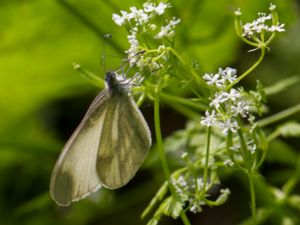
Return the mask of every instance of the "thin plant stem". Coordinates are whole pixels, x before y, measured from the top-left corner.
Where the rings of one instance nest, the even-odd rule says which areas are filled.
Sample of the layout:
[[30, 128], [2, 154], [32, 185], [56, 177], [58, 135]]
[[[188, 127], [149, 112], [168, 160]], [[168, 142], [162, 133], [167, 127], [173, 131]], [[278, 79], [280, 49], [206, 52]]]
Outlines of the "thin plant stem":
[[177, 96], [172, 95], [165, 93], [161, 93], [161, 97], [163, 100], [175, 102], [179, 103], [198, 110], [203, 111], [207, 109], [207, 106], [203, 104], [198, 102], [194, 102], [188, 99]]
[[[156, 138], [157, 145], [157, 149], [158, 149], [161, 162], [165, 178], [168, 182], [170, 191], [173, 197], [174, 196], [175, 198], [176, 194], [175, 190], [170, 180], [170, 172], [165, 154], [162, 137], [161, 131], [160, 120], [160, 95], [162, 82], [162, 78], [160, 77], [159, 81], [156, 88], [154, 103], [154, 122]], [[181, 211], [180, 216], [184, 224], [185, 225], [191, 225], [184, 211]]]
[[[101, 37], [101, 38], [106, 34], [103, 29], [100, 28], [93, 23], [84, 15], [77, 9], [69, 3], [67, 1], [61, 0], [56, 0], [56, 1], [59, 5], [63, 7], [76, 17], [81, 22], [92, 31], [99, 37]], [[123, 50], [121, 46], [115, 41], [111, 39], [110, 44], [111, 46], [119, 52], [123, 52]]]
[[300, 104], [299, 104], [292, 107], [278, 113], [274, 115], [261, 120], [257, 122], [260, 127], [266, 126], [283, 119], [294, 114], [298, 112], [300, 112]]
[[256, 200], [255, 191], [253, 175], [250, 170], [249, 172], [248, 170], [248, 177], [250, 190], [251, 200], [251, 210], [252, 216], [254, 223], [255, 225], [256, 223]]
[[160, 118], [160, 92], [161, 78], [157, 86], [157, 89], [155, 94], [154, 105], [154, 122], [156, 138], [157, 146], [159, 153], [160, 158], [165, 178], [169, 181], [170, 177], [170, 170], [169, 170], [165, 154], [164, 149], [162, 137], [161, 133]]
[[261, 53], [259, 59], [245, 72], [241, 75], [232, 83], [226, 88], [227, 90], [231, 89], [234, 85], [238, 83], [254, 70], [262, 61], [264, 57], [265, 53], [265, 48], [261, 48]]
[[205, 194], [206, 190], [207, 179], [208, 173], [208, 165], [209, 159], [210, 143], [211, 131], [211, 127], [207, 127], [206, 136], [207, 134], [206, 143], [206, 147], [205, 164], [204, 168], [203, 183], [203, 195]]
[[[172, 52], [172, 53], [183, 65], [188, 66], [188, 64], [186, 62], [175, 49], [169, 47], [168, 50]], [[194, 79], [204, 86], [208, 86], [207, 85], [202, 79], [201, 80], [198, 74], [192, 69], [189, 71], [191, 75], [192, 75]]]

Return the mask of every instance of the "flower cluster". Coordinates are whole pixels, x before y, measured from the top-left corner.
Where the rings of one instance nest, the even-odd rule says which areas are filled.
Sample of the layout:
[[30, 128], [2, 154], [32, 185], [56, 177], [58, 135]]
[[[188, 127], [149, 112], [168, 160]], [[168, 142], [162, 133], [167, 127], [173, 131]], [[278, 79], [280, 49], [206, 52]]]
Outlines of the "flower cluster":
[[[256, 34], [260, 34], [264, 32], [283, 32], [285, 31], [284, 27], [285, 25], [280, 23], [276, 20], [274, 15], [272, 14], [276, 8], [275, 5], [271, 4], [270, 7], [271, 14], [262, 13], [258, 13], [258, 18], [250, 23], [247, 23], [242, 26], [242, 31], [243, 31], [241, 35], [244, 37], [248, 37], [249, 38], [255, 35]], [[234, 13], [238, 16], [242, 15], [241, 14], [241, 11], [239, 9]]]
[[[209, 195], [206, 191], [208, 190], [216, 184], [218, 183], [218, 182], [211, 180], [210, 183], [207, 183], [205, 192], [204, 192], [204, 182], [202, 178], [198, 178], [186, 176], [180, 175], [179, 177], [175, 179], [174, 176], [171, 180], [172, 184], [175, 189], [178, 199], [181, 203], [182, 207], [183, 206], [187, 203], [188, 203], [188, 207], [187, 208], [190, 212], [197, 213], [202, 211], [202, 207], [208, 203], [203, 199], [204, 193], [206, 194], [204, 195]], [[230, 193], [230, 190], [226, 188], [227, 189], [220, 189], [218, 198], [214, 201], [214, 205], [219, 205], [223, 204], [226, 200]]]
[[162, 3], [162, 2], [157, 5], [153, 3], [149, 2], [145, 2], [143, 5], [143, 9], [138, 9], [135, 7], [130, 7], [130, 12], [125, 11], [121, 9], [121, 15], [115, 14], [112, 15], [113, 20], [117, 25], [121, 26], [125, 24], [127, 22], [129, 23], [133, 21], [137, 24], [140, 25], [146, 24], [152, 18], [156, 15], [162, 15], [165, 11], [166, 8], [170, 7], [170, 4], [166, 3]]
[[[126, 26], [129, 32], [127, 37], [130, 45], [129, 49], [126, 52], [130, 65], [135, 65], [141, 69], [147, 68], [151, 71], [157, 70], [157, 69], [162, 67], [162, 63], [168, 59], [167, 55], [166, 46], [162, 44], [156, 46], [148, 52], [147, 50], [148, 46], [144, 46], [140, 40], [144, 39], [146, 34], [148, 36], [154, 40], [160, 40], [166, 38], [172, 38], [175, 33], [174, 29], [181, 20], [174, 17], [170, 20], [165, 20], [165, 24], [162, 24], [160, 28], [156, 25], [155, 20], [157, 17], [161, 17], [165, 12], [166, 9], [171, 7], [171, 4], [162, 2], [156, 4], [152, 2], [145, 2], [142, 9], [138, 9], [135, 7], [130, 7], [130, 11], [121, 10], [121, 15], [113, 14], [112, 18], [115, 23], [120, 26]], [[145, 53], [137, 58], [136, 56], [140, 51], [145, 51]], [[159, 18], [160, 22], [163, 19]], [[159, 63], [159, 60], [164, 61]], [[148, 53], [151, 52], [152, 54]]]
[[187, 202], [189, 202], [190, 207], [189, 210], [194, 213], [201, 212], [202, 210], [201, 206], [206, 204], [201, 200], [199, 200], [195, 199], [195, 193], [198, 192], [202, 191], [203, 187], [204, 187], [202, 178], [198, 178], [195, 180], [191, 180], [194, 182], [188, 182], [184, 176], [180, 176], [176, 179], [172, 178], [172, 184], [174, 187], [177, 195], [182, 203]]
[[235, 81], [237, 77], [235, 69], [228, 67], [224, 70], [220, 68], [217, 74], [206, 74], [202, 77], [208, 84], [216, 87], [218, 91], [216, 92], [214, 96], [211, 100], [209, 105], [212, 109], [206, 111], [204, 116], [201, 121], [201, 124], [205, 126], [217, 126], [222, 129], [224, 134], [227, 134], [230, 129], [231, 132], [235, 132], [238, 130], [239, 126], [237, 122], [237, 117], [241, 117], [245, 118], [249, 116], [250, 104], [245, 97], [245, 93], [242, 88], [238, 89], [233, 88], [226, 90], [227, 86]]
[[220, 67], [218, 73], [214, 74], [208, 74], [206, 73], [203, 77], [203, 78], [207, 83], [209, 85], [213, 85], [217, 87], [218, 88], [222, 88], [226, 87], [229, 83], [231, 83], [235, 80], [237, 76], [236, 73], [236, 69], [235, 69], [228, 67], [224, 70], [221, 68]]

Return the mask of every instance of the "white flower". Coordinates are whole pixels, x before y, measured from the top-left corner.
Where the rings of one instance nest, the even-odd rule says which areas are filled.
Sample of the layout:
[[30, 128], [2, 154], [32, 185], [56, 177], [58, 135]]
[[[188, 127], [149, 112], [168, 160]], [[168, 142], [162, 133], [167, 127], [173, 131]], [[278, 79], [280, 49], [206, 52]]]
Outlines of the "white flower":
[[[258, 17], [259, 16], [257, 19], [250, 23], [246, 23], [243, 27], [243, 32], [242, 36], [245, 36], [250, 37], [255, 34], [259, 34], [263, 32], [263, 31], [270, 32], [283, 32], [286, 30], [282, 27], [284, 27], [284, 24], [281, 24], [279, 23], [276, 25], [273, 24], [272, 26], [267, 25], [266, 22], [272, 20], [272, 16], [271, 14], [267, 15], [264, 13], [258, 13]], [[275, 9], [273, 5], [271, 7], [270, 5], [270, 10]]]
[[149, 18], [148, 14], [145, 13], [142, 9], [138, 9], [135, 7], [130, 7], [131, 12], [132, 16], [138, 25], [139, 24], [146, 24], [144, 23], [148, 22]]
[[218, 79], [220, 78], [220, 74], [209, 74], [205, 73], [203, 77], [204, 81], [205, 79], [208, 85], [216, 85], [218, 87], [222, 87], [224, 84], [223, 79]]
[[150, 2], [145, 2], [143, 5], [144, 11], [147, 12], [151, 12], [155, 11], [156, 7], [155, 7], [154, 3]]
[[235, 164], [229, 159], [228, 159], [224, 161], [224, 165], [230, 167], [231, 167]]
[[116, 14], [113, 14], [112, 16], [112, 20], [118, 25], [120, 26], [124, 24], [125, 20], [124, 18]]
[[129, 13], [123, 10], [119, 11], [121, 12], [121, 16], [117, 14], [113, 14], [112, 17], [113, 20], [116, 24], [120, 26], [123, 25], [126, 21], [130, 21], [133, 17], [133, 14], [131, 13]]
[[208, 110], [207, 112], [206, 110], [205, 115], [206, 116], [202, 118], [201, 123], [204, 126], [209, 126], [207, 127], [214, 126], [215, 124], [217, 119], [216, 116], [215, 110], [212, 110], [211, 115]]
[[239, 127], [237, 123], [238, 122], [230, 118], [229, 118], [226, 120], [219, 123], [221, 124], [219, 124], [222, 129], [223, 129], [223, 133], [225, 134], [229, 134], [228, 133], [229, 130], [235, 133]]
[[202, 178], [197, 178], [196, 181], [198, 190], [201, 191], [204, 186], [204, 183]]
[[166, 26], [162, 26], [160, 32], [153, 38], [160, 39], [161, 39], [165, 37], [172, 37], [174, 34], [174, 29], [177, 24], [182, 20], [178, 19], [177, 19], [174, 17]]
[[228, 94], [228, 96], [227, 97], [233, 101], [236, 101], [236, 99], [241, 97], [240, 92], [239, 93], [236, 89], [232, 88]]
[[167, 4], [162, 2], [160, 3], [159, 4], [155, 9], [155, 11], [158, 15], [162, 15], [164, 13], [165, 9], [170, 7], [170, 4]]
[[249, 112], [250, 107], [246, 101], [244, 101], [240, 100], [237, 104], [238, 105], [232, 105], [231, 107], [231, 111], [235, 117], [236, 116], [239, 114], [243, 117], [246, 117]]
[[221, 103], [225, 102], [228, 98], [227, 96], [229, 95], [225, 92], [221, 92], [219, 93], [215, 93], [215, 97], [211, 102], [209, 105], [209, 106], [214, 107], [217, 109], [219, 108]]
[[180, 186], [185, 187], [187, 186], [187, 183], [184, 177], [182, 176], [180, 176], [177, 181]]
[[199, 203], [195, 202], [194, 202], [190, 208], [190, 210], [189, 208], [190, 212], [195, 213], [195, 214], [202, 211], [202, 208]]
[[225, 70], [222, 70], [222, 68], [219, 68], [219, 72], [218, 73], [222, 75], [224, 79], [230, 82], [231, 84], [234, 80], [235, 82], [235, 80], [237, 76], [236, 77], [237, 70], [233, 68], [229, 67], [226, 67]]
[[139, 43], [136, 36], [137, 34], [137, 29], [132, 29], [134, 30], [131, 30], [129, 35], [127, 37], [128, 41], [130, 45], [129, 49], [127, 51], [126, 49], [126, 53], [128, 54], [128, 57], [130, 65], [136, 63], [135, 57], [138, 52], [140, 51], [139, 47]]
[[235, 12], [234, 11], [235, 15], [239, 16], [242, 15], [240, 8], [238, 8]]
[[145, 12], [149, 12], [150, 13], [154, 12], [158, 15], [162, 15], [165, 11], [166, 8], [170, 7], [170, 4], [163, 3], [159, 3], [159, 5], [155, 6], [155, 4], [151, 2], [152, 3], [148, 2], [147, 2], [143, 4], [144, 10]]
[[284, 28], [285, 24], [277, 24], [279, 25], [274, 26], [276, 25], [272, 25], [268, 30], [271, 32], [275, 32], [275, 31], [279, 32], [283, 32], [286, 30]]
[[254, 154], [256, 150], [256, 144], [253, 143], [252, 145], [250, 144], [248, 144], [248, 150], [252, 153], [250, 154]]
[[136, 37], [137, 32], [132, 30], [130, 34], [127, 36], [128, 42], [129, 42], [131, 46], [138, 46], [139, 44], [139, 43]]
[[276, 7], [277, 6], [271, 3], [270, 4], [269, 10], [272, 10], [270, 11], [275, 10]]

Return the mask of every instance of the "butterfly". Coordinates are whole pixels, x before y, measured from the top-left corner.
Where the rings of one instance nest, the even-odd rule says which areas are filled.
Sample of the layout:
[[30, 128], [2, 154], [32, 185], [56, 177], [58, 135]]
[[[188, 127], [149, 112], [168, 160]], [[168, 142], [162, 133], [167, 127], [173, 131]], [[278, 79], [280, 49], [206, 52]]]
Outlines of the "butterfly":
[[143, 116], [133, 98], [130, 94], [128, 82], [119, 80], [116, 72], [111, 71], [105, 75], [106, 88], [98, 94], [90, 106], [81, 122], [65, 145], [57, 161], [51, 176], [50, 189], [50, 194], [52, 198], [58, 205], [67, 206], [74, 202], [82, 199], [99, 190], [102, 186], [111, 189], [119, 188], [125, 185], [132, 179], [143, 162], [151, 146], [151, 135], [150, 130]]

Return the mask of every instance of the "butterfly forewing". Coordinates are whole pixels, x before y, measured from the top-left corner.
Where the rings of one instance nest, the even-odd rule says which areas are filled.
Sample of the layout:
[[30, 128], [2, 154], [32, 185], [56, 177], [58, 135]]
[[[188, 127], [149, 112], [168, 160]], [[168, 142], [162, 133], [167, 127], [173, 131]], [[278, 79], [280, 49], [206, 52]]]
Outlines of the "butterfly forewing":
[[101, 186], [101, 183], [96, 168], [96, 160], [98, 153], [98, 149], [100, 138], [103, 132], [103, 125], [106, 118], [107, 106], [109, 101], [110, 93], [105, 90], [98, 95], [90, 107], [82, 121], [66, 144], [56, 164], [52, 174], [50, 186], [50, 193], [53, 199], [60, 205], [69, 205], [71, 202], [79, 200], [85, 197], [91, 193], [98, 190]]
[[151, 144], [151, 137], [149, 129], [146, 122], [138, 108], [132, 97], [128, 97], [128, 95], [117, 95], [119, 94], [113, 96], [110, 102], [112, 102], [108, 108], [107, 116], [104, 122], [103, 128], [105, 131], [101, 136], [97, 160], [97, 171], [103, 186], [114, 189], [125, 185], [134, 176], [147, 154]]

